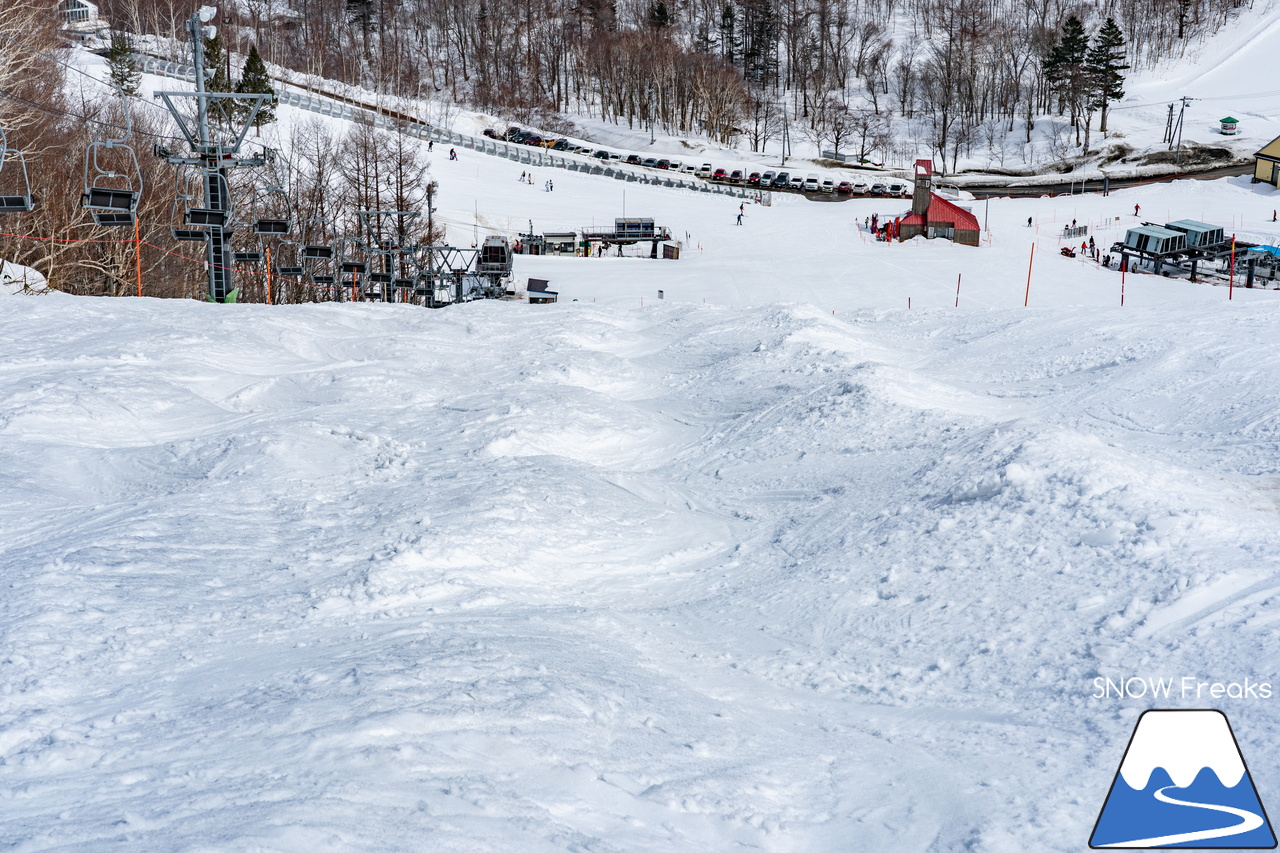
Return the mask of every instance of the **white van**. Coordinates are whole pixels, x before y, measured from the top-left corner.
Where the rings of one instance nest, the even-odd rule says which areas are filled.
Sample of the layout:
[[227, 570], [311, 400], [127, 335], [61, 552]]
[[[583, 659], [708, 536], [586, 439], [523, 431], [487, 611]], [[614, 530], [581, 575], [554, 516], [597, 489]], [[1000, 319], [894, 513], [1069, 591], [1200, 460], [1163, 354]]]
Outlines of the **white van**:
[[822, 181], [821, 186], [821, 190], [823, 193], [830, 194], [834, 193], [836, 187], [835, 183], [832, 179], [828, 178]]
[[682, 164], [680, 171], [687, 174], [693, 174], [697, 172], [697, 167], [692, 163]]
[[714, 168], [711, 163], [705, 163], [699, 166], [695, 174], [697, 177], [708, 178], [712, 175]]
[[813, 173], [811, 173], [805, 177], [803, 184], [803, 190], [806, 192], [817, 192], [820, 188], [820, 181], [818, 175]]

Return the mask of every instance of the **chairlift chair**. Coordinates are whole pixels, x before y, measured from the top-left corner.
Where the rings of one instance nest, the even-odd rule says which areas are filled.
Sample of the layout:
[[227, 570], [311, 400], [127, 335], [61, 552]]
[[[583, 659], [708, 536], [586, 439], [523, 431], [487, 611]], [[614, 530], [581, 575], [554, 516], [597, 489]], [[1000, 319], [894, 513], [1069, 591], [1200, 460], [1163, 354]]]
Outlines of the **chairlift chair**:
[[[96, 224], [109, 227], [134, 225], [143, 184], [140, 167], [136, 153], [128, 141], [131, 134], [131, 121], [127, 101], [121, 92], [121, 99], [124, 104], [126, 123], [123, 135], [119, 138], [97, 139], [88, 145], [85, 156], [83, 208], [89, 211]], [[121, 173], [103, 166], [100, 160], [101, 153], [118, 149], [126, 153], [125, 163], [128, 173]]]
[[[16, 188], [20, 192], [9, 194], [0, 194], [0, 213], [30, 212], [35, 209], [35, 200], [32, 192], [25, 158], [21, 150], [9, 147], [2, 127], [0, 127], [0, 173], [4, 172], [5, 164], [11, 162], [16, 164]], [[9, 183], [7, 178], [4, 183]]]
[[[193, 182], [197, 179], [195, 175], [187, 175], [186, 189], [179, 188], [171, 209], [171, 222], [170, 229], [173, 240], [189, 242], [205, 242], [207, 233], [202, 229], [187, 227], [186, 212], [194, 205], [196, 198], [191, 191]], [[181, 175], [178, 180], [181, 184]]]
[[262, 262], [263, 258], [263, 253], [259, 251], [234, 251], [233, 256], [234, 262], [238, 264], [257, 264]]
[[[258, 235], [269, 236], [288, 235], [292, 229], [292, 217], [288, 196], [281, 187], [273, 185], [264, 188], [253, 196], [253, 232]], [[268, 199], [276, 199], [274, 204], [269, 204]]]
[[[298, 259], [300, 244], [295, 241], [280, 241], [274, 272], [277, 276], [296, 279], [302, 277], [306, 272], [305, 267], [301, 265]], [[286, 262], [285, 258], [289, 258], [291, 262]]]

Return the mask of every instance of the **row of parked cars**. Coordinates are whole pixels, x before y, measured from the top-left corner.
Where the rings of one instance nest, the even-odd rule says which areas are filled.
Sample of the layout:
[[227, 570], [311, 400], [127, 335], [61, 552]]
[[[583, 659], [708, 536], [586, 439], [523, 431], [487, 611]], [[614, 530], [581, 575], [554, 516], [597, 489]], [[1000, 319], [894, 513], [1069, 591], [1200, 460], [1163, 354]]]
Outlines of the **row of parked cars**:
[[817, 193], [895, 197], [910, 197], [913, 188], [909, 183], [900, 179], [859, 179], [837, 181], [811, 173], [805, 176], [784, 171], [751, 171], [740, 169], [715, 168], [710, 162], [697, 166], [663, 158], [645, 157], [636, 154], [624, 155], [604, 149], [595, 150], [582, 146], [577, 146], [566, 139], [545, 138], [536, 133], [513, 126], [501, 133], [491, 128], [483, 130], [484, 135], [494, 139], [594, 157], [604, 161], [623, 161], [628, 164], [688, 174], [714, 182], [769, 189]]
[[839, 181], [812, 173], [804, 176], [783, 171], [768, 170], [760, 172], [735, 169], [714, 168], [711, 164], [704, 164], [695, 171], [695, 175], [717, 182], [771, 189], [816, 193], [883, 196], [888, 197], [909, 197], [914, 187], [900, 179], [875, 179], [859, 178]]

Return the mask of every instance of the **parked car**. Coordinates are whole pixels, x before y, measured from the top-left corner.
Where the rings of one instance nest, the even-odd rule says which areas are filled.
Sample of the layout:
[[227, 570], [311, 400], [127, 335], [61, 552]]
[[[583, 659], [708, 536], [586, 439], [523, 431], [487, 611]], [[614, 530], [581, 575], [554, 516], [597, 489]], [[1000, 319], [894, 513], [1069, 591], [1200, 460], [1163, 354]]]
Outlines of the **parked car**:
[[882, 181], [876, 181], [871, 184], [870, 191], [871, 195], [887, 195], [887, 185]]
[[548, 137], [543, 139], [541, 143], [542, 147], [549, 149], [554, 149], [554, 146], [559, 142], [564, 140], [558, 140], [552, 137]]
[[648, 168], [655, 168], [657, 165], [657, 158], [649, 157], [645, 158], [641, 161], [641, 165]]
[[768, 170], [760, 174], [759, 185], [762, 187], [772, 187], [776, 174], [773, 170]]
[[590, 148], [583, 146], [579, 146], [572, 149], [572, 153], [583, 155], [592, 155], [594, 152]]
[[625, 162], [632, 165], [642, 165], [642, 160], [640, 156], [636, 154], [630, 154], [625, 158]]
[[728, 173], [726, 169], [722, 168], [716, 168], [712, 174], [710, 180], [715, 181], [728, 181]]
[[528, 132], [520, 131], [509, 137], [509, 141], [520, 144], [524, 144], [530, 135]]
[[679, 161], [670, 161], [668, 167], [672, 171], [681, 172], [685, 170], [684, 164]]
[[551, 146], [553, 150], [563, 151], [567, 151], [573, 148], [572, 144], [566, 139], [559, 139]]
[[798, 174], [791, 177], [788, 185], [790, 189], [798, 191], [803, 190], [804, 184], [804, 180]]
[[696, 170], [695, 174], [697, 177], [710, 178], [713, 174], [713, 166], [709, 163], [704, 163]]
[[788, 172], [780, 171], [774, 179], [774, 187], [781, 189], [789, 188], [790, 184], [790, 176]]
[[622, 155], [618, 153], [614, 152], [609, 152], [608, 159], [612, 161], [622, 161]]
[[482, 132], [484, 136], [489, 138], [498, 139], [500, 135], [492, 128], [485, 128]]
[[834, 194], [836, 187], [834, 180], [828, 178], [821, 181], [821, 191], [825, 194]]
[[852, 194], [857, 194], [864, 195], [869, 192], [870, 186], [866, 179], [860, 178], [856, 178], [852, 183], [851, 190]]
[[848, 181], [840, 181], [836, 188], [836, 192], [840, 194], [848, 195], [852, 193], [852, 184]]
[[747, 178], [747, 184], [754, 186], [759, 186], [761, 179], [761, 173], [757, 172], [751, 172]]
[[682, 173], [691, 174], [696, 174], [697, 168], [694, 164], [688, 163], [681, 166]]
[[804, 192], [818, 192], [820, 189], [820, 180], [818, 175], [814, 173], [811, 173], [805, 177], [803, 186]]
[[606, 161], [610, 159], [610, 153], [606, 150], [601, 149], [594, 152], [593, 157]]
[[888, 184], [887, 190], [887, 194], [891, 196], [898, 197], [906, 195], [905, 186], [901, 181], [893, 181]]
[[665, 159], [658, 159], [656, 162], [656, 168], [663, 170], [668, 170], [670, 167], [670, 161]]
[[735, 169], [730, 172], [728, 179], [730, 183], [742, 184], [744, 180], [744, 175], [743, 171], [739, 169]]
[[514, 137], [522, 133], [521, 127], [512, 126], [507, 129], [502, 137], [508, 141], [514, 141]]
[[533, 133], [525, 135], [524, 144], [532, 146], [541, 146], [543, 139], [540, 135]]

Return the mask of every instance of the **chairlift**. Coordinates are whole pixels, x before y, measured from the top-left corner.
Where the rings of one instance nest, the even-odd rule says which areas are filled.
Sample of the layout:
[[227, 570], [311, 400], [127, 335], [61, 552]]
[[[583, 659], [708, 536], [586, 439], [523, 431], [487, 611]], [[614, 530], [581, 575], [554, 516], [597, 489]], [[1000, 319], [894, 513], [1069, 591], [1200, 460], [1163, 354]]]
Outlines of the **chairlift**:
[[[292, 218], [288, 196], [281, 187], [272, 185], [263, 188], [254, 194], [253, 201], [254, 212], [253, 217], [253, 233], [263, 236], [278, 236], [290, 234], [292, 227]], [[270, 200], [275, 200], [273, 204]]]
[[16, 164], [16, 182], [19, 192], [12, 194], [0, 194], [0, 213], [29, 212], [35, 209], [35, 200], [32, 192], [25, 158], [21, 150], [9, 147], [3, 128], [0, 126], [0, 174], [4, 171], [5, 163], [10, 162]]
[[[186, 181], [186, 189], [178, 188], [176, 197], [171, 208], [171, 235], [176, 241], [197, 242], [205, 242], [207, 233], [202, 229], [186, 227], [186, 213], [194, 204], [196, 200], [195, 196], [192, 192], [192, 184], [196, 179], [196, 175], [188, 175]], [[181, 174], [178, 179], [181, 186], [182, 178]]]
[[[88, 210], [96, 225], [109, 227], [134, 225], [143, 184], [140, 166], [135, 151], [128, 142], [131, 135], [131, 120], [127, 100], [120, 92], [126, 120], [123, 137], [117, 138], [98, 139], [91, 142], [86, 150], [82, 207]], [[105, 167], [100, 161], [101, 153], [118, 149], [124, 151], [127, 174]]]
[[233, 251], [233, 257], [235, 264], [250, 265], [255, 265], [261, 263], [263, 259], [263, 253], [258, 251]]
[[[301, 265], [298, 259], [300, 244], [295, 241], [281, 241], [278, 248], [274, 272], [277, 276], [296, 279], [304, 276], [306, 272], [305, 267]], [[291, 262], [285, 262], [287, 257]]]

